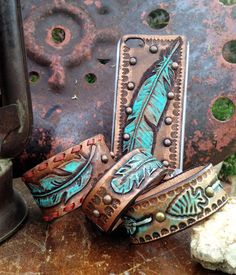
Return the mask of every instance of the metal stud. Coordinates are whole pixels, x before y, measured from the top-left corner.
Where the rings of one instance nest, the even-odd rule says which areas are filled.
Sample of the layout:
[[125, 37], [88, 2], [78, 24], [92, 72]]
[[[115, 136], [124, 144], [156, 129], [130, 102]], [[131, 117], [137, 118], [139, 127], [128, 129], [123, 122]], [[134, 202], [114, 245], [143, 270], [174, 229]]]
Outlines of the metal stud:
[[110, 155], [113, 159], [115, 156], [114, 152], [111, 151], [110, 154]]
[[137, 61], [138, 60], [134, 57], [131, 57], [129, 61], [130, 65], [136, 65]]
[[104, 154], [104, 155], [101, 156], [101, 160], [103, 163], [107, 163], [108, 161], [108, 156]]
[[152, 54], [153, 52], [153, 54], [158, 52], [158, 47], [155, 45], [151, 45], [153, 46], [150, 46], [149, 50]]
[[166, 167], [170, 166], [169, 165], [169, 162], [167, 160], [163, 160], [165, 161], [162, 161], [162, 164]]
[[208, 186], [205, 190], [205, 192], [208, 198], [209, 197], [213, 197], [214, 195], [214, 189], [210, 186]]
[[123, 135], [123, 139], [126, 141], [128, 141], [130, 139], [130, 135], [126, 133]]
[[171, 66], [173, 70], [174, 68], [174, 70], [178, 69], [179, 65], [177, 62], [173, 62]]
[[171, 117], [166, 117], [165, 120], [165, 124], [167, 125], [171, 125], [173, 121]]
[[133, 110], [132, 109], [131, 107], [126, 107], [126, 114], [131, 114]]
[[95, 209], [94, 211], [93, 209], [93, 215], [98, 218], [100, 216], [100, 212], [99, 211]]
[[170, 99], [170, 100], [174, 98], [174, 93], [173, 92], [169, 92], [167, 95], [168, 99]]
[[128, 90], [132, 90], [136, 87], [135, 86], [134, 82], [128, 82], [127, 85]]
[[166, 139], [165, 138], [163, 142], [164, 146], [169, 147], [172, 143], [171, 139], [167, 138]]
[[106, 194], [103, 198], [103, 203], [107, 205], [109, 205], [112, 201], [112, 197], [111, 196], [107, 194], [107, 196]]
[[162, 212], [157, 212], [155, 217], [158, 222], [163, 222], [166, 218], [165, 214]]

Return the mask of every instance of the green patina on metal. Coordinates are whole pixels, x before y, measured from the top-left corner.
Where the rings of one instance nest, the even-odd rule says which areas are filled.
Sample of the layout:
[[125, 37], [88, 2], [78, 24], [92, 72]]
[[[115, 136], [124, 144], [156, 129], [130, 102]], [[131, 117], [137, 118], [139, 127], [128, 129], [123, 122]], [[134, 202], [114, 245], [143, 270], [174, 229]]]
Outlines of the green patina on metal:
[[173, 84], [174, 72], [171, 66], [173, 62], [172, 57], [178, 48], [180, 44], [180, 40], [177, 40], [170, 52], [169, 55], [163, 57], [162, 61], [158, 65], [154, 70], [155, 74], [148, 78], [146, 80], [142, 85], [134, 102], [132, 108], [132, 112], [127, 118], [126, 127], [125, 125], [124, 134], [128, 134], [130, 138], [123, 141], [123, 152], [130, 151], [136, 148], [144, 148], [150, 152], [152, 151], [154, 136], [154, 130], [157, 127], [167, 102], [167, 93], [170, 91]]

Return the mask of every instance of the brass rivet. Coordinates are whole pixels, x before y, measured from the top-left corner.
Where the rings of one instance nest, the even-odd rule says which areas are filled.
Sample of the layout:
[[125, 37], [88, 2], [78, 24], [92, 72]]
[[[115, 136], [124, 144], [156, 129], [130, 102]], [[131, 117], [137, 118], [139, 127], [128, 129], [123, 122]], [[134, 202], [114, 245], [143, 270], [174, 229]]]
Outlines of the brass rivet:
[[163, 142], [164, 146], [169, 147], [172, 143], [172, 141], [168, 138], [166, 138], [166, 140], [165, 138]]
[[113, 159], [115, 156], [114, 152], [111, 151], [110, 154], [110, 155]]
[[158, 49], [159, 48], [155, 45], [151, 45], [153, 46], [150, 46], [149, 51], [154, 54], [155, 53], [157, 53]]
[[174, 97], [174, 93], [173, 92], [169, 92], [167, 95], [168, 99], [173, 99]]
[[166, 117], [165, 120], [165, 124], [167, 125], [171, 125], [173, 121], [171, 117]]
[[98, 218], [100, 216], [100, 212], [99, 211], [95, 209], [94, 211], [93, 209], [93, 215]]
[[127, 86], [128, 90], [132, 90], [136, 87], [135, 86], [134, 82], [128, 82]]
[[166, 167], [170, 166], [169, 165], [169, 162], [167, 160], [163, 160], [165, 161], [162, 161], [162, 164]]
[[157, 212], [155, 217], [158, 222], [163, 222], [166, 218], [165, 214], [162, 212]]
[[126, 110], [126, 111], [127, 114], [131, 114], [132, 112], [132, 108], [131, 107], [127, 107]]
[[112, 197], [109, 195], [105, 195], [103, 198], [103, 200], [104, 204], [108, 205], [109, 204], [112, 202]]
[[206, 195], [209, 197], [213, 197], [214, 195], [214, 189], [213, 188], [209, 186], [209, 188], [208, 186], [205, 190]]
[[108, 161], [108, 156], [104, 154], [104, 155], [101, 156], [101, 160], [103, 163], [107, 163]]
[[126, 141], [128, 141], [130, 139], [130, 135], [126, 133], [126, 134], [123, 135], [123, 139]]
[[178, 69], [179, 65], [177, 62], [173, 62], [171, 66], [173, 70], [174, 68], [174, 70]]
[[137, 59], [135, 57], [131, 57], [129, 61], [130, 65], [135, 65], [137, 63]]

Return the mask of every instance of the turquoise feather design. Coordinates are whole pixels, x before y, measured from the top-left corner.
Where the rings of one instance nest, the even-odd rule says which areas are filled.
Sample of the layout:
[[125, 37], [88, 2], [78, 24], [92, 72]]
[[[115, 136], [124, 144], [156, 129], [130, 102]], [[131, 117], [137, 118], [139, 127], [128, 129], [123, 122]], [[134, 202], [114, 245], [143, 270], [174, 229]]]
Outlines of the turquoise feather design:
[[111, 182], [111, 186], [116, 193], [121, 194], [125, 194], [131, 191], [135, 185], [137, 189], [142, 183], [145, 180], [146, 176], [151, 176], [158, 168], [162, 167], [162, 164], [148, 152], [143, 152], [135, 155], [126, 162], [123, 166], [118, 169], [113, 178]]
[[124, 130], [124, 134], [128, 134], [130, 136], [129, 140], [123, 142], [123, 152], [128, 152], [136, 148], [144, 148], [150, 152], [152, 151], [153, 144], [155, 131], [157, 127], [167, 102], [167, 94], [171, 89], [172, 83], [173, 85], [174, 72], [171, 66], [173, 62], [172, 58], [174, 54], [178, 48], [180, 44], [180, 40], [177, 40], [173, 47], [168, 56], [164, 56], [163, 59], [154, 70], [155, 74], [146, 79], [146, 80], [142, 85], [134, 102], [132, 108], [132, 113], [127, 117], [127, 121]]
[[37, 185], [29, 183], [28, 185], [38, 205], [43, 208], [48, 208], [56, 205], [62, 202], [67, 203], [72, 197], [80, 192], [88, 183], [91, 177], [93, 168], [91, 161], [94, 156], [96, 150], [96, 146], [93, 146], [91, 150], [90, 155], [88, 159], [81, 155], [79, 157], [72, 160], [65, 165], [61, 166], [60, 168], [56, 169], [52, 173], [45, 177], [40, 180], [40, 185]]

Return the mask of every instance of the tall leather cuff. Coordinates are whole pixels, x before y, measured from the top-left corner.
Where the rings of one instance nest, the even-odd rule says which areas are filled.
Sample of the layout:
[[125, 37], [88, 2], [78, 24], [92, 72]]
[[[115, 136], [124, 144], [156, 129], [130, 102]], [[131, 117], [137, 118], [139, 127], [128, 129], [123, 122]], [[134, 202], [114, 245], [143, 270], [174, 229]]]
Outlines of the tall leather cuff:
[[227, 195], [217, 177], [214, 167], [211, 165], [198, 167], [181, 174], [170, 180], [154, 188], [149, 192], [144, 194], [138, 198], [134, 205], [130, 207], [123, 218], [126, 229], [131, 238], [131, 243], [141, 243], [148, 242], [170, 235], [186, 228], [205, 218], [213, 213], [226, 203], [227, 199]]
[[48, 159], [27, 172], [23, 176], [23, 180], [30, 190], [36, 202], [43, 212], [43, 217], [45, 221], [49, 221], [59, 217], [81, 206], [82, 201], [96, 181], [115, 163], [106, 144], [105, 143], [103, 135], [98, 135], [89, 139], [88, 139], [73, 147]]
[[106, 232], [112, 231], [118, 224], [118, 222], [123, 214], [139, 195], [149, 188], [159, 183], [162, 178], [169, 172], [158, 160], [145, 150], [141, 149], [137, 149], [132, 151], [120, 159], [96, 184], [84, 200], [82, 206], [83, 210], [90, 220], [91, 220], [102, 230]]

